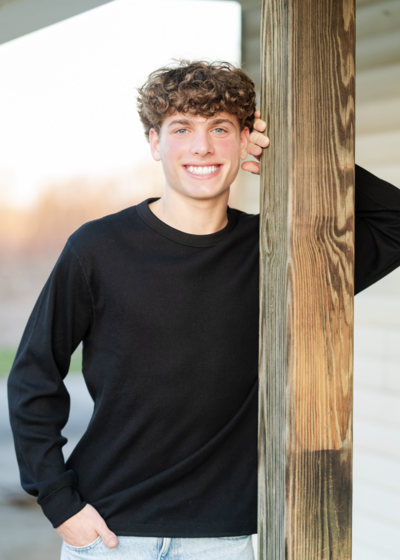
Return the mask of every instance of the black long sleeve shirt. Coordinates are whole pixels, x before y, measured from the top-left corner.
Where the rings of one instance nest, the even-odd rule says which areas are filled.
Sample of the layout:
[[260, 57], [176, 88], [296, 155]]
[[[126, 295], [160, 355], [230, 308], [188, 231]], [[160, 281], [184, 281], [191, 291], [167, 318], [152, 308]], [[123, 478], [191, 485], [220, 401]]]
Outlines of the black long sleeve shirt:
[[[257, 418], [259, 282], [259, 216], [228, 208], [228, 224], [223, 230], [209, 235], [190, 235], [166, 225], [150, 211], [147, 201], [84, 225], [70, 237], [35, 306], [24, 332], [8, 382], [10, 415], [23, 488], [37, 499], [55, 528], [90, 502], [105, 519], [110, 529], [118, 535], [181, 537], [233, 536], [257, 532]], [[400, 190], [358, 167], [356, 171], [356, 212], [355, 291], [360, 292], [400, 265]], [[70, 400], [63, 381], [69, 368], [71, 354], [83, 340], [83, 374], [95, 408], [88, 428], [65, 464], [61, 450], [66, 441], [61, 432], [68, 419]]]

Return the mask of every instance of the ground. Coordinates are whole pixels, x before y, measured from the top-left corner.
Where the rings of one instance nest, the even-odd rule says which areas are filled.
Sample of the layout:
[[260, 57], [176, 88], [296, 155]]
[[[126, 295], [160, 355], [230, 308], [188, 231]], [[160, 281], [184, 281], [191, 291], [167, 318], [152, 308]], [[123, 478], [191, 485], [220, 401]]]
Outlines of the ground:
[[[1, 377], [0, 382], [0, 530], [0, 560], [59, 560], [60, 556], [61, 540], [57, 532], [43, 514], [35, 499], [23, 491], [20, 485], [19, 474], [9, 422], [6, 389], [6, 377]], [[86, 390], [81, 374], [70, 374], [67, 378], [66, 383], [72, 399], [71, 414], [65, 433], [69, 440], [64, 453], [68, 456], [73, 447], [86, 427], [92, 411], [92, 402]]]

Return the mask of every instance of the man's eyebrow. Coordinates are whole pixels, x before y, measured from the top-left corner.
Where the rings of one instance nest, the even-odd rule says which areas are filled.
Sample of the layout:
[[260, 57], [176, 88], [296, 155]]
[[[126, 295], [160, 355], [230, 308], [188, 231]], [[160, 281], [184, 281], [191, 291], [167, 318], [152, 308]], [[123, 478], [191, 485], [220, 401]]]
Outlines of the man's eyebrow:
[[169, 128], [177, 124], [184, 125], [190, 125], [191, 121], [188, 119], [175, 119], [168, 124], [168, 128]]
[[[221, 117], [218, 117], [212, 120], [211, 121], [211, 126], [214, 126], [220, 124], [228, 123], [234, 126], [235, 126], [233, 122], [230, 119]], [[168, 128], [178, 124], [187, 126], [192, 124], [192, 121], [188, 119], [175, 119], [168, 124]]]
[[234, 123], [230, 120], [231, 119], [219, 117], [211, 121], [211, 125], [214, 125], [228, 123], [233, 125], [234, 127]]

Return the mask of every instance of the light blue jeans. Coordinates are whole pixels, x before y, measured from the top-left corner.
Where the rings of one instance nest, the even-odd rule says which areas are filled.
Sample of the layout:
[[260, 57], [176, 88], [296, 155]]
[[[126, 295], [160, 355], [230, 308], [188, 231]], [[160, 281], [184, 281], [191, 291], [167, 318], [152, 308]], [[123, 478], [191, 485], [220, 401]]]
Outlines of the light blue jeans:
[[118, 545], [112, 549], [107, 548], [100, 537], [85, 547], [74, 547], [63, 543], [61, 551], [61, 560], [164, 560], [254, 560], [254, 555], [251, 535], [247, 536], [206, 538], [168, 538], [146, 537], [130, 537], [118, 536]]

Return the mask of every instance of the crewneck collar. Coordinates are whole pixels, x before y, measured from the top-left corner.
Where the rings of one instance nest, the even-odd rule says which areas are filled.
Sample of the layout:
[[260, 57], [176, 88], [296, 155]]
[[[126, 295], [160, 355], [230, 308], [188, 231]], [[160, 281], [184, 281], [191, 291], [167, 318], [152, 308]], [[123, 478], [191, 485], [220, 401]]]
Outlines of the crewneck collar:
[[222, 229], [212, 234], [200, 235], [190, 234], [172, 227], [168, 225], [157, 217], [149, 208], [149, 204], [157, 200], [162, 197], [153, 197], [145, 200], [136, 206], [138, 212], [141, 218], [152, 228], [165, 237], [171, 240], [184, 245], [198, 247], [211, 247], [223, 240], [235, 227], [238, 219], [239, 212], [227, 206], [228, 224]]

